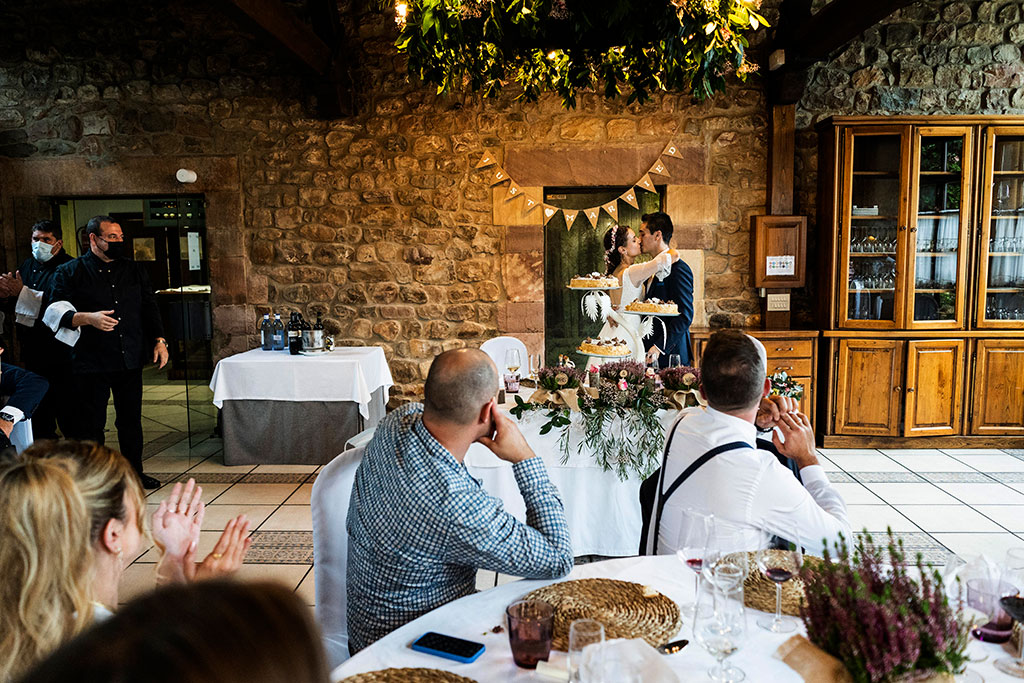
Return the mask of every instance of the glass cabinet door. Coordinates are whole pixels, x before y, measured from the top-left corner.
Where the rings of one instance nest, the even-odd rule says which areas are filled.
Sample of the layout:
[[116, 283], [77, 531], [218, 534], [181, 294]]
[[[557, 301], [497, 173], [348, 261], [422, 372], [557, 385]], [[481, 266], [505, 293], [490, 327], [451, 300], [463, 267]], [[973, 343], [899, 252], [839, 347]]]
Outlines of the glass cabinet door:
[[905, 194], [909, 140], [908, 130], [904, 127], [876, 128], [869, 129], [848, 129], [845, 134], [845, 175], [842, 220], [842, 269], [839, 280], [845, 285], [841, 288], [839, 312], [840, 323], [845, 327], [878, 329], [893, 328], [902, 323], [903, 309], [901, 274], [899, 266], [906, 239], [906, 217]]
[[1024, 327], [1024, 128], [997, 127], [988, 129], [986, 137], [985, 187], [991, 189], [985, 193], [983, 210], [984, 220], [980, 246], [979, 293], [977, 320], [979, 327], [999, 327], [1003, 328]]
[[972, 141], [970, 128], [922, 128], [916, 130], [914, 145], [913, 181], [908, 245], [907, 304], [909, 328], [961, 328], [964, 319], [966, 271], [970, 251], [967, 236], [969, 217]]

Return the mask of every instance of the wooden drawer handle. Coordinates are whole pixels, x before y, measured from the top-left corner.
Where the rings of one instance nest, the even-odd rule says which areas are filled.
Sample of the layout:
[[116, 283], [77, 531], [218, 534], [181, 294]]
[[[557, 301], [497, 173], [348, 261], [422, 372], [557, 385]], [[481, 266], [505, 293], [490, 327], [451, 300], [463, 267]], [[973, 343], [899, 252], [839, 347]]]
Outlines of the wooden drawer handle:
[[775, 368], [774, 372], [776, 372], [792, 370], [794, 368], [791, 366], [786, 366], [784, 367], [780, 366]]
[[780, 347], [776, 347], [775, 350], [777, 352], [787, 351], [791, 352], [795, 349], [792, 347], [784, 348]]

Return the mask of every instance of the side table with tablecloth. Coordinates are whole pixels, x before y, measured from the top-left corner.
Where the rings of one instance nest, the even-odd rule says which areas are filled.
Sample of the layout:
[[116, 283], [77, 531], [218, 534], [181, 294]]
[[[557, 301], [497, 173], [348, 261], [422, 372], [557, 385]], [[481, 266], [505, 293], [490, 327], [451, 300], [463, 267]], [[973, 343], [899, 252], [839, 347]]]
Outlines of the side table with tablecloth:
[[344, 347], [322, 354], [306, 356], [256, 349], [225, 358], [217, 363], [210, 386], [214, 393], [213, 403], [221, 409], [225, 464], [325, 464], [343, 450], [347, 440], [368, 426], [374, 425], [383, 417], [393, 380], [382, 349], [378, 347]]

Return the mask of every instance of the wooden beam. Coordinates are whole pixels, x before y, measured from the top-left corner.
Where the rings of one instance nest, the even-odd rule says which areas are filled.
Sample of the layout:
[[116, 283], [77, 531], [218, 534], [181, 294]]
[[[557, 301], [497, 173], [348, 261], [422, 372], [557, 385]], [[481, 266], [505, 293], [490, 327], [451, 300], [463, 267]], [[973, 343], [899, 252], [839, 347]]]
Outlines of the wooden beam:
[[344, 28], [341, 23], [338, 11], [337, 0], [308, 0], [307, 7], [313, 29], [320, 38], [328, 45], [333, 46], [330, 70], [314, 87], [319, 114], [327, 119], [353, 115], [356, 110], [351, 64], [356, 60], [348, 51]]
[[768, 169], [769, 197], [768, 213], [772, 215], [792, 215], [794, 203], [795, 125], [795, 104], [769, 105], [770, 126], [769, 157]]
[[307, 25], [298, 19], [294, 12], [278, 0], [227, 0], [235, 6], [302, 62], [320, 76], [328, 75], [332, 62], [332, 49]]

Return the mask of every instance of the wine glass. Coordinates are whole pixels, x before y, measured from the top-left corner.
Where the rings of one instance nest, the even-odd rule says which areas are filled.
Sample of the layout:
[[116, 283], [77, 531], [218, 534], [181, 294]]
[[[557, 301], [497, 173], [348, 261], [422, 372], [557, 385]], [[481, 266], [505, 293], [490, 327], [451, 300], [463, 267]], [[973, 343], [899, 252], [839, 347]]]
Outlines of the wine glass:
[[[569, 653], [568, 651], [570, 681], [577, 682], [581, 680], [580, 668], [583, 657], [583, 649], [590, 645], [598, 643], [598, 650], [605, 639], [604, 627], [601, 623], [592, 619], [578, 619], [571, 622], [569, 633]], [[602, 662], [597, 662], [597, 667], [601, 668]], [[595, 656], [600, 656], [601, 652], [596, 652]]]
[[528, 354], [529, 370], [529, 379], [536, 381], [538, 378], [538, 374], [541, 367], [541, 358], [540, 354]]
[[799, 573], [803, 561], [800, 537], [796, 530], [792, 529], [785, 532], [788, 538], [787, 549], [773, 549], [767, 548], [759, 550], [756, 555], [756, 561], [759, 568], [767, 578], [776, 584], [776, 613], [773, 617], [766, 616], [759, 618], [757, 623], [762, 628], [775, 633], [788, 633], [795, 630], [796, 626], [793, 620], [782, 616], [781, 607], [782, 584]]
[[725, 663], [726, 659], [740, 648], [746, 631], [746, 618], [743, 601], [743, 581], [737, 579], [739, 572], [734, 566], [726, 564], [717, 569], [714, 581], [708, 582], [698, 596], [698, 602], [707, 607], [695, 611], [693, 630], [695, 640], [717, 660], [717, 664], [707, 671], [711, 680], [723, 683], [734, 683], [745, 679], [745, 673], [737, 667]]
[[[748, 533], [748, 529], [738, 524], [719, 518], [714, 519], [714, 532], [712, 540], [713, 550], [706, 555], [716, 558], [713, 569], [729, 565], [734, 567], [741, 572], [741, 580], [745, 580], [749, 574], [750, 566], [750, 555], [749, 550], [758, 550], [765, 544], [755, 541], [751, 541]], [[708, 577], [707, 570], [704, 577]]]
[[505, 363], [509, 373], [514, 374], [518, 371], [522, 364], [521, 355], [518, 349], [511, 348], [513, 349], [507, 349], [505, 353]]
[[669, 354], [669, 367], [677, 367], [681, 366], [681, 354]]
[[[1002, 672], [1015, 677], [1024, 678], [1024, 634], [1019, 640], [1017, 657], [1004, 657], [993, 661], [994, 666]], [[1024, 624], [1024, 598], [1017, 596], [1007, 596], [1000, 599], [1000, 603], [1003, 609], [1018, 623]]]
[[[705, 562], [711, 562], [707, 555], [714, 533], [714, 516], [691, 508], [683, 509], [680, 517], [676, 548], [676, 553], [681, 562], [695, 573], [695, 595], [699, 596], [701, 572]], [[694, 603], [682, 605], [680, 609], [685, 616], [692, 616], [697, 606], [696, 598]]]

